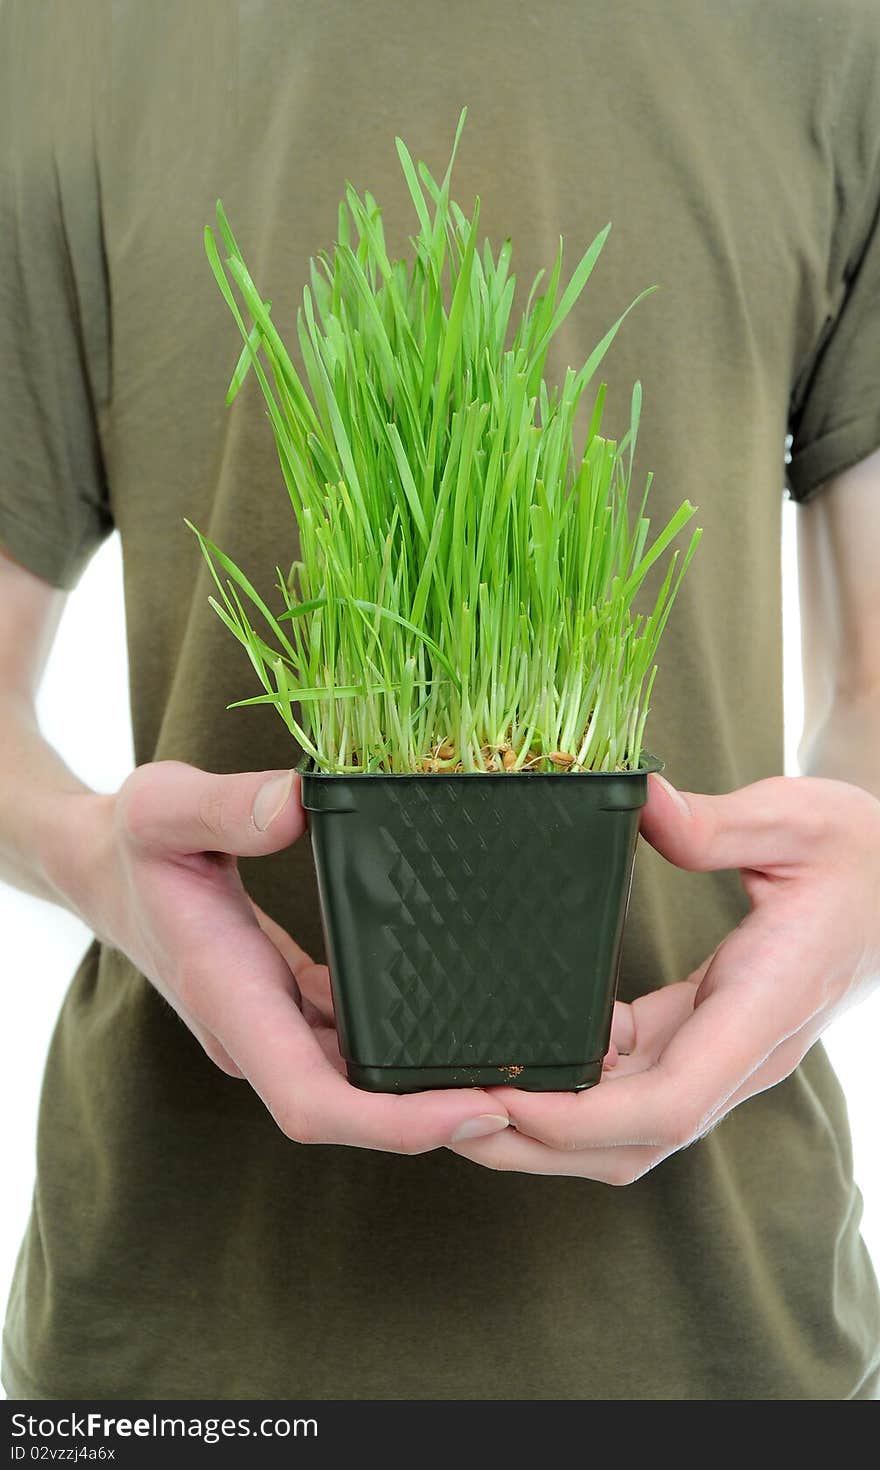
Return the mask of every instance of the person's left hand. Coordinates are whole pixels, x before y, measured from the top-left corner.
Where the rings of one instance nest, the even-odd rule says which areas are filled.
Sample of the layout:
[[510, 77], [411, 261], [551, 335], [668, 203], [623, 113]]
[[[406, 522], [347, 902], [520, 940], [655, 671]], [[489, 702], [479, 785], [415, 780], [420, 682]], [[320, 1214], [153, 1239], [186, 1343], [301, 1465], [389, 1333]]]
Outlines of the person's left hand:
[[690, 977], [615, 1008], [611, 1046], [600, 1085], [581, 1093], [531, 1093], [508, 1087], [495, 1089], [514, 1125], [492, 1137], [454, 1145], [454, 1152], [489, 1168], [539, 1174], [579, 1176], [618, 1185], [632, 1183], [670, 1155], [700, 1138], [735, 1106], [789, 1076], [832, 1019], [865, 994], [880, 976], [880, 802], [861, 788], [837, 780], [772, 777], [723, 796], [680, 794], [661, 778], [652, 776], [640, 831], [663, 856], [683, 869], [702, 871], [738, 868], [752, 910]]

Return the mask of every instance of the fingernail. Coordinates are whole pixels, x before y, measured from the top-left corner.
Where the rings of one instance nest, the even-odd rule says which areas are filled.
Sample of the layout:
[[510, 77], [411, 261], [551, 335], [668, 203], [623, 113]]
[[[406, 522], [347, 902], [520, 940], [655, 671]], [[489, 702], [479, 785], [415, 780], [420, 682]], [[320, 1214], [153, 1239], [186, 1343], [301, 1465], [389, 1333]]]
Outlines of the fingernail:
[[452, 1136], [451, 1142], [457, 1142], [490, 1135], [501, 1131], [509, 1125], [507, 1116], [487, 1114], [467, 1120], [461, 1124]]
[[258, 791], [253, 807], [252, 816], [255, 827], [264, 832], [280, 814], [287, 804], [292, 790], [294, 775], [292, 770], [266, 782]]
[[691, 810], [683, 794], [675, 788], [661, 775], [655, 772], [654, 777], [668, 793], [674, 802], [685, 815], [690, 816]]

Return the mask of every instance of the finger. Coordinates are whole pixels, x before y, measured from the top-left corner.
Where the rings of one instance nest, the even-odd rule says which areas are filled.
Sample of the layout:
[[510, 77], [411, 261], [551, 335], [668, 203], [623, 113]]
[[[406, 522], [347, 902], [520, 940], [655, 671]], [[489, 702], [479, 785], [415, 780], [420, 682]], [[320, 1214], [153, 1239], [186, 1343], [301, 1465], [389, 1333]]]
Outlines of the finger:
[[253, 1086], [283, 1131], [299, 1142], [340, 1143], [405, 1153], [417, 1153], [449, 1143], [463, 1125], [487, 1129], [507, 1126], [505, 1109], [478, 1089], [432, 1091], [408, 1096], [373, 1094], [355, 1088], [334, 1068], [315, 1033], [305, 1022], [295, 1004], [292, 973], [274, 945], [256, 923], [243, 932], [227, 962], [221, 985], [208, 975], [201, 980], [197, 971], [190, 976], [187, 1003], [204, 1026], [221, 1038], [229, 1054]]
[[622, 1059], [615, 1071], [615, 1077], [643, 1069], [655, 1062], [666, 1044], [692, 1011], [696, 993], [719, 949], [720, 945], [685, 980], [648, 993], [629, 1004], [617, 1002], [613, 1014], [612, 1035]]
[[347, 1076], [346, 1064], [340, 1053], [338, 1034], [334, 1027], [322, 1026], [315, 1030], [316, 1039], [329, 1063], [343, 1077]]
[[682, 1146], [703, 1131], [707, 1121], [747, 1080], [784, 1039], [799, 1029], [784, 982], [784, 965], [791, 962], [790, 935], [781, 946], [783, 961], [774, 955], [767, 927], [752, 916], [724, 942], [705, 976], [707, 981], [717, 968], [721, 976], [713, 990], [674, 1034], [652, 1068], [626, 1076], [611, 1074], [592, 1089], [582, 1094], [539, 1094], [503, 1088], [491, 1090], [519, 1130], [555, 1148], [655, 1145], [668, 1151]]
[[452, 1152], [486, 1168], [540, 1175], [573, 1176], [613, 1185], [632, 1184], [657, 1163], [661, 1157], [655, 1148], [643, 1147], [632, 1148], [586, 1149], [563, 1151], [551, 1148], [510, 1128], [490, 1138], [452, 1145]]
[[[243, 1073], [216, 1037], [192, 1015], [186, 1009], [176, 997], [173, 1001], [168, 1000], [169, 1006], [178, 1016], [202, 1047], [209, 1059], [230, 1077], [237, 1079], [243, 1079]], [[167, 1000], [166, 996], [160, 992], [162, 998]]]
[[326, 965], [309, 965], [299, 972], [299, 982], [304, 1003], [308, 1003], [323, 1023], [335, 1027], [336, 1021], [331, 989], [329, 971]]
[[261, 928], [270, 937], [284, 957], [296, 976], [307, 966], [315, 965], [313, 959], [281, 925], [261, 908], [249, 894], [248, 899], [253, 909]]
[[652, 773], [649, 777], [649, 796], [640, 818], [640, 830], [648, 842], [667, 859], [685, 870], [706, 871], [737, 868], [776, 869], [799, 866], [815, 857], [816, 847], [834, 826], [828, 796], [838, 808], [842, 783], [811, 778], [771, 777], [721, 796], [677, 792], [663, 777]]
[[616, 1001], [613, 1009], [611, 1039], [619, 1057], [625, 1057], [635, 1049], [635, 1023], [631, 1004]]
[[260, 926], [281, 953], [297, 980], [302, 998], [308, 1001], [325, 1021], [334, 1022], [334, 1011], [330, 987], [329, 972], [326, 966], [316, 964], [311, 957], [293, 938], [289, 933], [248, 896]]
[[666, 986], [637, 999], [629, 1008], [627, 1026], [632, 1040], [626, 1055], [622, 1056], [614, 1072], [615, 1079], [641, 1071], [655, 1065], [672, 1038], [692, 1014], [699, 981], [686, 981]]
[[241, 1070], [218, 1039], [192, 1017], [183, 1014], [182, 1018], [189, 1029], [200, 1043], [209, 1059], [222, 1071], [234, 1079], [243, 1080], [243, 1074]]
[[131, 843], [152, 854], [161, 856], [216, 852], [244, 856], [258, 856], [278, 851], [296, 841], [304, 833], [304, 815], [300, 800], [299, 776], [291, 770], [217, 774], [174, 760], [151, 762], [139, 767], [125, 780], [116, 797], [116, 816]]
[[613, 1070], [618, 1064], [620, 1055], [613, 1039], [609, 1044], [608, 1050], [602, 1060], [603, 1070]]
[[[452, 1152], [490, 1169], [537, 1174], [575, 1176], [616, 1185], [634, 1183], [667, 1155], [655, 1147], [620, 1147], [560, 1150], [551, 1148], [510, 1127], [496, 1136], [453, 1145]], [[791, 1074], [818, 1036], [806, 1028], [773, 1053], [767, 1061], [706, 1123], [705, 1132], [736, 1106], [763, 1091], [772, 1088]]]
[[819, 1040], [825, 1025], [813, 1023], [804, 1027], [775, 1049], [763, 1064], [756, 1069], [741, 1087], [727, 1099], [711, 1120], [711, 1127], [735, 1107], [784, 1081], [791, 1076], [811, 1048]]

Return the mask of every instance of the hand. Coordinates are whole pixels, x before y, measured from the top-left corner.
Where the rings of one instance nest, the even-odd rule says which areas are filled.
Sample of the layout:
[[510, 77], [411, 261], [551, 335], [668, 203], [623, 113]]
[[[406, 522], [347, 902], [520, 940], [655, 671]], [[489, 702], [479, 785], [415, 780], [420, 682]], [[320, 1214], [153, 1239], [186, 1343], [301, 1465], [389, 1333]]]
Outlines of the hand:
[[544, 1094], [493, 1087], [494, 1104], [508, 1113], [512, 1126], [495, 1138], [456, 1144], [455, 1152], [486, 1167], [531, 1173], [573, 1175], [616, 1184], [632, 1183], [667, 1157], [698, 1139], [737, 1105], [789, 1076], [831, 1020], [868, 991], [880, 974], [880, 802], [861, 789], [843, 782], [808, 778], [770, 778], [721, 797], [678, 793], [661, 778], [652, 776], [641, 832], [662, 855], [683, 869], [702, 871], [738, 868], [752, 910], [686, 981], [670, 985], [615, 1009], [611, 1048], [600, 1084], [584, 1093]]
[[168, 759], [137, 767], [114, 796], [93, 796], [88, 812], [102, 827], [85, 874], [58, 884], [61, 889], [77, 888], [76, 908], [101, 938], [124, 952], [178, 1013], [210, 1057], [225, 1073], [249, 1081], [286, 1135], [299, 1142], [337, 1143], [410, 1154], [445, 1145], [464, 1129], [472, 1136], [507, 1126], [505, 1110], [478, 1089], [431, 1091], [409, 1096], [376, 1095], [355, 1088], [347, 1082], [334, 1028], [327, 967], [316, 965], [287, 932], [248, 898], [238, 870], [237, 856], [262, 856], [289, 847], [306, 829], [297, 776], [292, 772], [211, 773]]

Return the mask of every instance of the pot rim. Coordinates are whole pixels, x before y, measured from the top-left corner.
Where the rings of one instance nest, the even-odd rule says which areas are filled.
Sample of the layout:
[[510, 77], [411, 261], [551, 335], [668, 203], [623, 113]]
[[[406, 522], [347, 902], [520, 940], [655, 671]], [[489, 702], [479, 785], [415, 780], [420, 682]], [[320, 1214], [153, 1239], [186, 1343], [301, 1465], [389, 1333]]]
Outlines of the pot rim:
[[641, 777], [651, 773], [658, 773], [665, 769], [665, 760], [649, 752], [642, 751], [639, 767], [629, 770], [564, 772], [531, 771], [491, 772], [487, 771], [389, 772], [325, 772], [315, 769], [312, 757], [306, 755], [294, 768], [299, 775], [322, 781], [425, 781], [475, 779], [496, 779], [502, 776], [509, 780], [555, 780], [564, 775], [575, 775], [579, 778], [611, 779]]

